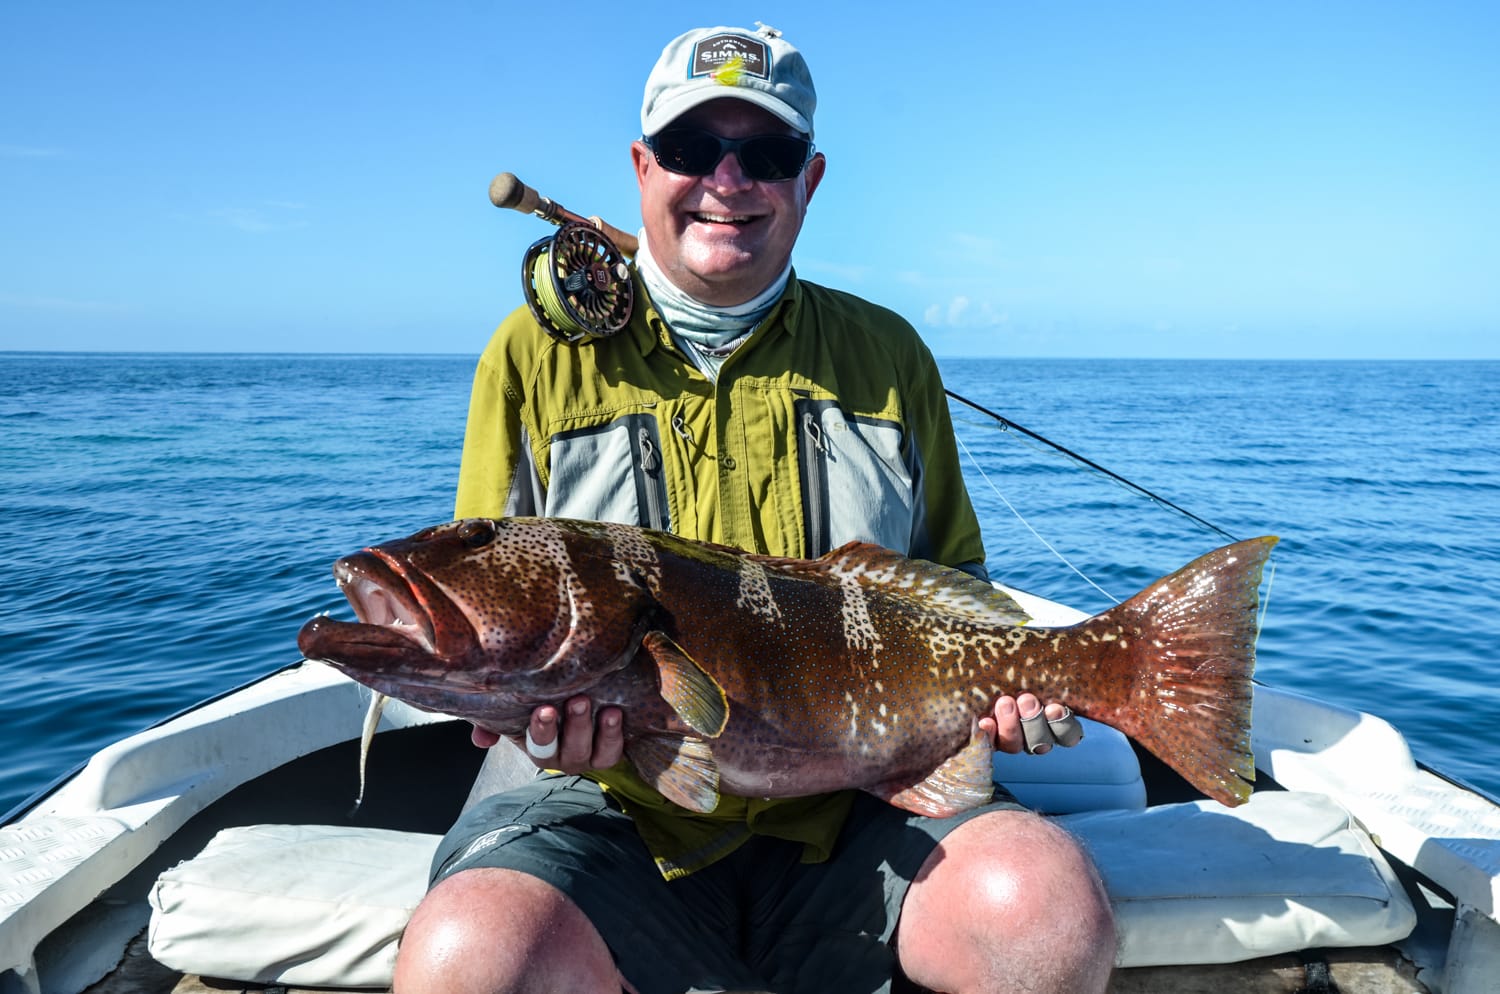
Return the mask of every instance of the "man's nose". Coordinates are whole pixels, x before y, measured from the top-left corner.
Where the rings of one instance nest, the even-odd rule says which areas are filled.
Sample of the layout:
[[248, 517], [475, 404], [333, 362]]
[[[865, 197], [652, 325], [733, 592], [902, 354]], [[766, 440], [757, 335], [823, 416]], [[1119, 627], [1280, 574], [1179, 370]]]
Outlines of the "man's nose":
[[709, 178], [712, 187], [717, 190], [741, 190], [749, 187], [754, 183], [745, 174], [736, 151], [729, 151], [719, 160]]

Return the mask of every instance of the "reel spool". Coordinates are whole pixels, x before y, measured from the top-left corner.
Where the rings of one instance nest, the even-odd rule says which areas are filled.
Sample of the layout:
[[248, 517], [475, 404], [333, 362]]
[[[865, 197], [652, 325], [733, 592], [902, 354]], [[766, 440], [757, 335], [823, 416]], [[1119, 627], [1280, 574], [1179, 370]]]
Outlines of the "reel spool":
[[531, 313], [551, 336], [570, 345], [617, 334], [629, 321], [633, 308], [633, 285], [623, 256], [614, 243], [593, 225], [568, 221], [553, 235], [533, 243], [524, 256], [522, 267], [523, 293]]

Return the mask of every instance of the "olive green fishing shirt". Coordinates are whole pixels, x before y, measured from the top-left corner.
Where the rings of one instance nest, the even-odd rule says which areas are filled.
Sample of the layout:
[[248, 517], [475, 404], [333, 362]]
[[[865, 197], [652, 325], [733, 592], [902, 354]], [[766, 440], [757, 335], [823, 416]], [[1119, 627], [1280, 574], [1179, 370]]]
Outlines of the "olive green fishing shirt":
[[[909, 323], [892, 312], [845, 293], [801, 281], [793, 274], [782, 297], [745, 343], [726, 359], [715, 382], [705, 378], [679, 350], [637, 277], [635, 314], [619, 334], [582, 345], [565, 345], [546, 334], [525, 307], [513, 312], [499, 327], [480, 359], [473, 384], [456, 504], [457, 518], [539, 515], [605, 520], [645, 526], [770, 555], [812, 558], [857, 539], [984, 575], [980, 529], [962, 480], [945, 396], [934, 359]], [[826, 859], [849, 808], [849, 793], [777, 800], [725, 797], [711, 815], [692, 814], [666, 800], [623, 763], [594, 775], [634, 818], [665, 877], [679, 877], [730, 853], [755, 832], [805, 842], [808, 861]]]

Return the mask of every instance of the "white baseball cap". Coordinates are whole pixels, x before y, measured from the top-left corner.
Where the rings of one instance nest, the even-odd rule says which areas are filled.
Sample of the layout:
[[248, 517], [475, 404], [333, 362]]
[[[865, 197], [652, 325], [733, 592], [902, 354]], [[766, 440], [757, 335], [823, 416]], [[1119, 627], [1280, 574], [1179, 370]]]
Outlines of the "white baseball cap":
[[641, 116], [642, 134], [651, 137], [688, 110], [713, 99], [731, 97], [759, 105], [811, 139], [816, 95], [810, 72], [800, 51], [782, 38], [778, 30], [758, 23], [757, 29], [719, 27], [695, 29], [679, 36], [666, 46], [647, 80]]

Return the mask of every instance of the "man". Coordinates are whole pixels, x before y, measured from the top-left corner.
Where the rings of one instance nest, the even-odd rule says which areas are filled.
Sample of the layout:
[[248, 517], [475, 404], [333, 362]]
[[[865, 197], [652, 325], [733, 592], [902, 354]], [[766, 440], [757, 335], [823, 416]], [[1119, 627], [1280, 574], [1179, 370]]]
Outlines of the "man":
[[[629, 521], [774, 555], [815, 556], [854, 537], [983, 574], [983, 547], [961, 476], [937, 368], [911, 326], [887, 310], [796, 279], [789, 257], [827, 161], [812, 149], [814, 90], [802, 55], [770, 28], [689, 31], [666, 47], [646, 85], [641, 140], [631, 145], [645, 224], [635, 270], [641, 297], [625, 330], [579, 346], [552, 338], [524, 308], [502, 323], [477, 369], [457, 501], [457, 516], [541, 514]], [[537, 765], [558, 772], [483, 801], [448, 834], [434, 862], [435, 884], [405, 932], [395, 978], [397, 994], [479, 992], [883, 991], [904, 976], [928, 989], [951, 992], [1103, 990], [1113, 961], [1114, 937], [1107, 899], [1087, 857], [1058, 827], [1006, 800], [958, 819], [919, 818], [858, 792], [776, 801], [728, 796], [709, 817], [673, 807], [622, 763], [621, 715], [579, 699], [535, 712], [525, 742]], [[1036, 698], [1003, 699], [981, 724], [1007, 752], [1023, 747], [1019, 715], [1042, 711]], [[476, 744], [493, 745], [496, 737], [476, 730]]]

